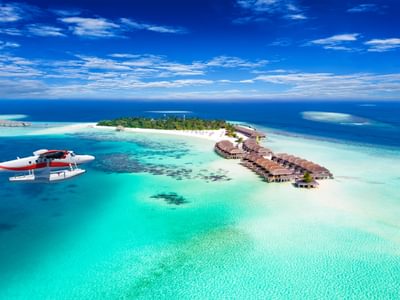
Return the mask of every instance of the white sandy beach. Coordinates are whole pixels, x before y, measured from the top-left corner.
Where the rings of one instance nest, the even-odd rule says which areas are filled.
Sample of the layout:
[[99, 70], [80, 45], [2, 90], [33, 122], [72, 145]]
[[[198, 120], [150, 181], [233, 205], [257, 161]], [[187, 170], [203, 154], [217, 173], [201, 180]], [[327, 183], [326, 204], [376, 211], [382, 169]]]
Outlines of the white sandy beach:
[[[236, 138], [232, 138], [225, 135], [225, 129], [213, 130], [172, 130], [154, 129], [132, 128], [124, 128], [123, 131], [126, 132], [137, 133], [160, 134], [179, 136], [198, 138], [214, 141], [216, 142], [222, 140], [230, 140], [231, 142], [235, 142]], [[105, 130], [111, 130], [116, 131], [117, 129], [116, 127], [108, 126], [94, 126], [94, 128]]]

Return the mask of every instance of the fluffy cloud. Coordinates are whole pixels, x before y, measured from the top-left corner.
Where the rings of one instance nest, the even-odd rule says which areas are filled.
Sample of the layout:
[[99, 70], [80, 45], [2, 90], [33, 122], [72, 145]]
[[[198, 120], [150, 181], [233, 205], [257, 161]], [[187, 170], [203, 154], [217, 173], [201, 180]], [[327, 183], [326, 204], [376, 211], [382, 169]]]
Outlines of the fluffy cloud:
[[266, 60], [250, 61], [246, 60], [236, 57], [223, 56], [219, 56], [214, 58], [207, 62], [206, 63], [207, 66], [215, 67], [234, 68], [256, 68], [265, 66], [269, 62]]
[[239, 24], [254, 21], [266, 20], [266, 19], [258, 17], [262, 14], [271, 14], [278, 15], [286, 19], [293, 20], [303, 20], [308, 19], [303, 9], [299, 6], [295, 0], [236, 0], [237, 6], [244, 10], [246, 13], [250, 13], [252, 15], [245, 16], [234, 20], [234, 23]]
[[299, 72], [295, 73], [260, 75], [253, 79], [253, 82], [261, 81], [269, 84], [286, 86], [286, 92], [281, 95], [292, 95], [297, 97], [328, 98], [355, 98], [360, 97], [371, 98], [379, 96], [382, 97], [397, 97], [400, 92], [400, 73], [390, 74], [356, 73], [352, 74], [316, 73], [304, 73]]
[[19, 20], [22, 19], [23, 11], [23, 10], [18, 4], [14, 3], [6, 4], [8, 3], [0, 3], [0, 22], [14, 22]]
[[70, 30], [76, 35], [80, 36], [93, 37], [117, 37], [120, 27], [121, 26], [106, 19], [102, 18], [95, 18], [73, 17], [66, 17], [59, 20], [68, 25]]
[[352, 33], [348, 34], [340, 34], [331, 36], [326, 38], [318, 39], [309, 42], [307, 45], [317, 45], [321, 46], [326, 49], [337, 50], [352, 50], [352, 48], [347, 47], [346, 44], [350, 42], [354, 42], [357, 41], [359, 34], [357, 33]]
[[[0, 96], [13, 98], [24, 97], [50, 98], [54, 97], [79, 98], [119, 97], [124, 98], [219, 98], [223, 99], [238, 98], [271, 99], [285, 98], [290, 99], [296, 98], [319, 99], [325, 98], [344, 99], [361, 97], [390, 99], [398, 97], [400, 93], [400, 74], [351, 73], [347, 74], [294, 72], [280, 69], [276, 70], [265, 70], [266, 61], [251, 61], [237, 57], [219, 56], [203, 61], [194, 61], [190, 63], [171, 61], [162, 55], [118, 53], [102, 57], [77, 55], [68, 60], [31, 60], [9, 55], [0, 55], [0, 90]], [[235, 68], [235, 75], [220, 69]]]
[[20, 46], [18, 43], [10, 42], [8, 42], [0, 41], [0, 50], [7, 48], [16, 48]]
[[0, 1], [0, 23], [10, 23], [20, 21], [24, 19], [29, 19], [32, 15], [41, 13], [40, 12], [40, 11], [37, 7], [23, 3], [12, 2], [8, 3], [1, 3]]
[[373, 12], [378, 11], [379, 9], [379, 8], [376, 4], [372, 4], [368, 3], [369, 4], [360, 4], [347, 10], [347, 12], [352, 13]]
[[369, 47], [367, 51], [374, 52], [384, 52], [400, 48], [400, 38], [391, 38], [387, 39], [373, 39], [366, 42], [364, 43]]
[[179, 34], [188, 32], [186, 30], [182, 28], [165, 26], [150, 24], [138, 22], [137, 21], [125, 18], [120, 18], [121, 24], [122, 24], [126, 26], [129, 31], [129, 29], [144, 30], [151, 31], [161, 33], [170, 33]]
[[65, 36], [62, 29], [54, 26], [38, 24], [32, 24], [27, 26], [27, 32], [31, 34], [32, 35], [46, 37], [61, 37]]
[[127, 18], [122, 18], [117, 21], [113, 21], [103, 18], [87, 18], [75, 16], [71, 17], [60, 18], [60, 21], [68, 25], [70, 30], [76, 35], [85, 37], [98, 38], [123, 37], [128, 32], [135, 30], [143, 30], [161, 33], [166, 33], [177, 34], [186, 33], [186, 30], [182, 28], [158, 25], [138, 22]]

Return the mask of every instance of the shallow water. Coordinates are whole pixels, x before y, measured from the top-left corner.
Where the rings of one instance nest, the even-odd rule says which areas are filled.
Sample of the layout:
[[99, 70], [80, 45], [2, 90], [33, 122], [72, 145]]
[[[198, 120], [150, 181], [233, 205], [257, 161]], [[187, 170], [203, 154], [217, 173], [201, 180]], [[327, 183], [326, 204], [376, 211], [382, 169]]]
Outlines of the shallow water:
[[[400, 265], [400, 197], [398, 193], [400, 156], [397, 150], [366, 147], [271, 134], [265, 144], [277, 152], [288, 152], [309, 158], [331, 169], [335, 176], [335, 180], [323, 181], [317, 190], [294, 189], [290, 184], [268, 184], [234, 161], [223, 160], [212, 151], [213, 142], [192, 138], [96, 131], [92, 129], [60, 134], [26, 136], [32, 129], [0, 138], [0, 156], [10, 160], [17, 155], [28, 154], [37, 148], [70, 148], [79, 153], [94, 154], [98, 159], [87, 167], [87, 174], [71, 181], [50, 185], [14, 185], [7, 183], [5, 174], [0, 174], [0, 299], [7, 299], [218, 299], [333, 299], [399, 299]], [[155, 195], [173, 193], [186, 201], [177, 205]]]

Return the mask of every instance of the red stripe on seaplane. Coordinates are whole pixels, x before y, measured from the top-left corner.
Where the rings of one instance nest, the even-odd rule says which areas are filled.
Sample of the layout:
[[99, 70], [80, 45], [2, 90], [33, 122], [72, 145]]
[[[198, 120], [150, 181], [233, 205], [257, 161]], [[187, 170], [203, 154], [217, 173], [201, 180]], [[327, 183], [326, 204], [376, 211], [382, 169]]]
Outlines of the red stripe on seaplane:
[[[20, 167], [11, 167], [1, 166], [0, 164], [0, 169], [2, 169], [10, 171], [26, 171], [30, 170], [39, 169], [47, 167], [47, 163], [37, 163], [39, 164], [34, 164], [26, 166]], [[69, 163], [59, 162], [51, 162], [50, 165], [50, 167], [67, 167], [71, 165]]]
[[69, 167], [70, 165], [70, 163], [61, 162], [57, 162], [54, 161], [50, 162], [50, 167]]

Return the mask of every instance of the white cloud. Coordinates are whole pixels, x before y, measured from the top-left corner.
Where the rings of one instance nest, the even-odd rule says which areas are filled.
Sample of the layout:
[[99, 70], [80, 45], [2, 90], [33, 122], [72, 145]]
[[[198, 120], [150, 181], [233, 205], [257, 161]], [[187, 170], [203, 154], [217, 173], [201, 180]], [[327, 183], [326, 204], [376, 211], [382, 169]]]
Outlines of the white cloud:
[[[359, 73], [339, 74], [325, 72], [311, 73], [278, 69], [266, 70], [264, 61], [251, 61], [236, 57], [220, 56], [207, 60], [186, 63], [169, 60], [162, 55], [119, 53], [103, 57], [85, 56], [79, 55], [67, 60], [27, 59], [10, 55], [0, 55], [0, 96], [13, 98], [24, 97], [99, 98], [115, 97], [128, 98], [172, 98], [181, 96], [186, 99], [195, 98], [213, 98], [228, 99], [232, 98], [276, 99], [281, 98], [292, 99], [296, 98], [319, 99], [327, 98], [344, 99], [361, 97], [368, 98], [394, 99], [400, 97], [400, 73], [388, 74]], [[236, 68], [234, 74], [221, 69]], [[251, 74], [262, 69], [264, 74]], [[19, 93], [17, 86], [22, 87]]]
[[0, 33], [3, 34], [13, 36], [19, 36], [23, 35], [23, 33], [20, 29], [14, 28], [0, 28]]
[[0, 22], [14, 22], [19, 20], [22, 19], [22, 15], [23, 11], [18, 5], [19, 4], [12, 3], [8, 4], [4, 4], [0, 3]]
[[300, 14], [289, 14], [285, 16], [285, 18], [293, 20], [306, 20], [307, 18], [304, 14], [298, 13]]
[[267, 60], [250, 61], [246, 60], [236, 57], [223, 56], [219, 56], [212, 59], [205, 64], [208, 66], [213, 67], [234, 68], [253, 68], [262, 67], [269, 63], [268, 62]]
[[7, 98], [28, 98], [45, 97], [49, 95], [46, 92], [47, 88], [45, 84], [38, 80], [30, 80], [24, 79], [16, 81], [15, 80], [1, 79], [0, 77], [0, 97]]
[[384, 52], [397, 49], [398, 48], [400, 48], [400, 38], [391, 38], [387, 39], [373, 39], [366, 42], [365, 41], [365, 45], [369, 46], [369, 47], [368, 51], [373, 52]]
[[32, 14], [35, 14], [39, 12], [39, 9], [33, 6], [27, 4], [21, 3], [12, 2], [10, 3], [1, 3], [0, 1], [0, 23], [8, 23], [20, 21], [20, 20], [30, 18]]
[[352, 13], [373, 12], [378, 11], [379, 9], [379, 8], [376, 4], [366, 3], [364, 4], [360, 4], [347, 10], [347, 12]]
[[239, 18], [235, 19], [233, 22], [237, 24], [247, 23], [248, 22], [263, 21], [268, 20], [265, 18], [260, 18], [259, 15], [264, 14], [279, 15], [286, 19], [298, 21], [308, 19], [304, 11], [305, 10], [298, 5], [296, 0], [236, 0], [237, 6], [244, 10], [244, 12], [252, 14]]
[[36, 24], [32, 24], [27, 26], [27, 31], [31, 34], [36, 36], [49, 37], [64, 37], [65, 35], [62, 29], [60, 28], [48, 25]]
[[23, 58], [14, 56], [6, 55], [0, 55], [0, 78], [6, 78], [10, 80], [17, 78], [30, 78], [39, 76], [44, 73], [38, 69], [34, 62]]
[[142, 23], [126, 18], [122, 18], [117, 21], [113, 21], [98, 17], [99, 18], [90, 18], [78, 17], [70, 17], [60, 18], [59, 20], [69, 25], [69, 29], [76, 35], [94, 38], [103, 38], [118, 37], [122, 38], [128, 32], [135, 30], [143, 30], [161, 33], [181, 34], [186, 33], [185, 29], [178, 27], [174, 27]]
[[77, 16], [81, 14], [81, 11], [77, 9], [68, 9], [70, 10], [62, 9], [51, 9], [50, 11], [55, 14], [61, 17], [66, 17]]
[[120, 27], [121, 26], [108, 20], [103, 18], [94, 18], [72, 17], [66, 17], [59, 20], [69, 25], [69, 29], [76, 35], [80, 36], [100, 38], [101, 37], [117, 37]]
[[331, 97], [351, 98], [364, 97], [369, 98], [379, 96], [390, 96], [396, 98], [400, 93], [400, 73], [390, 74], [357, 73], [349, 74], [317, 73], [304, 73], [299, 72], [274, 75], [263, 75], [255, 77], [253, 80], [275, 85], [282, 85], [287, 87], [286, 93], [300, 97], [328, 98]]
[[350, 33], [348, 34], [342, 34], [334, 35], [330, 37], [326, 38], [318, 39], [311, 41], [307, 44], [305, 45], [317, 45], [321, 46], [326, 49], [337, 50], [351, 50], [353, 49], [346, 46], [348, 43], [357, 41], [359, 34], [357, 33]]
[[120, 18], [121, 24], [125, 25], [128, 29], [128, 30], [132, 29], [141, 30], [146, 30], [161, 33], [170, 33], [177, 34], [186, 33], [186, 30], [182, 28], [166, 26], [157, 25], [138, 22], [137, 21], [126, 18]]
[[210, 80], [198, 79], [182, 79], [184, 80], [165, 81], [161, 81], [139, 82], [133, 82], [130, 87], [139, 88], [176, 88], [189, 86], [204, 85], [211, 84], [214, 82]]
[[0, 41], [0, 50], [7, 48], [16, 48], [21, 46], [17, 43], [12, 42], [8, 42]]
[[270, 12], [274, 11], [279, 7], [280, 7], [282, 1], [280, 0], [237, 0], [237, 4], [242, 8], [258, 12]]

